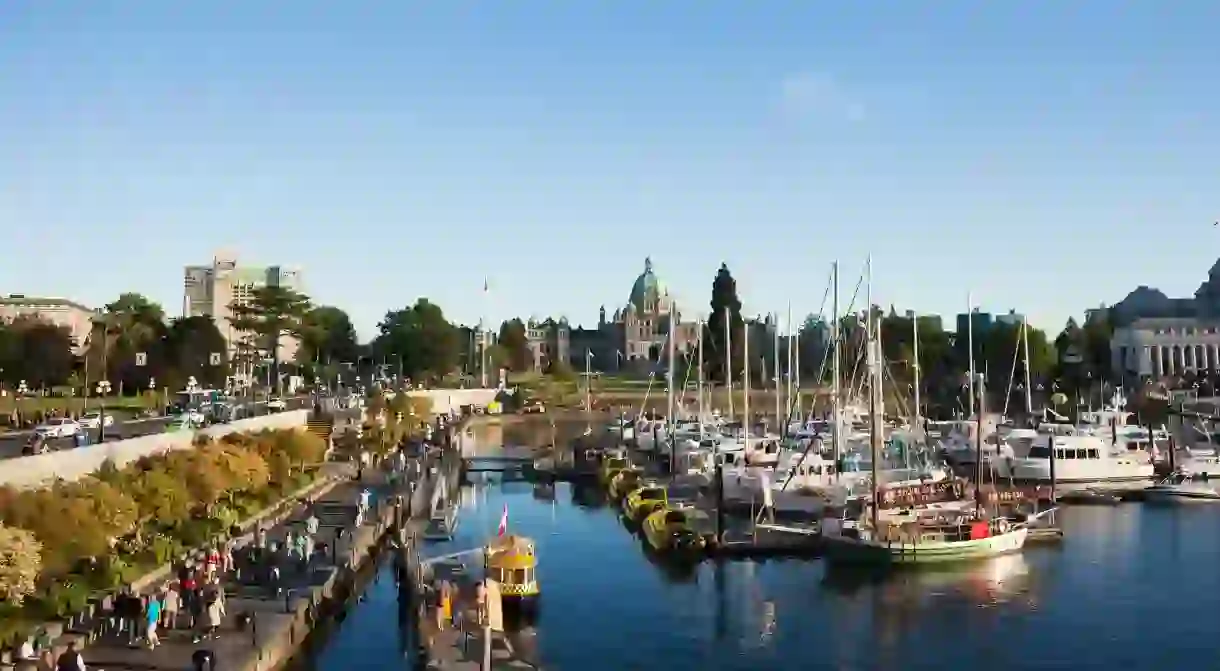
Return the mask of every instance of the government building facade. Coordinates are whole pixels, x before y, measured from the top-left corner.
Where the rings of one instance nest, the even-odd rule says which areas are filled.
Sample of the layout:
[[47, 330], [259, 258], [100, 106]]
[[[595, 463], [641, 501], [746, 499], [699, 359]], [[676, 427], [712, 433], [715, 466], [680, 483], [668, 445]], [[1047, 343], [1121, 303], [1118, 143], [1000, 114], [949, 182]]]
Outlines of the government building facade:
[[1129, 378], [1158, 378], [1195, 372], [1220, 370], [1220, 261], [1216, 262], [1192, 298], [1170, 298], [1157, 289], [1141, 286], [1108, 311], [1115, 327], [1111, 342], [1111, 358], [1112, 370]]

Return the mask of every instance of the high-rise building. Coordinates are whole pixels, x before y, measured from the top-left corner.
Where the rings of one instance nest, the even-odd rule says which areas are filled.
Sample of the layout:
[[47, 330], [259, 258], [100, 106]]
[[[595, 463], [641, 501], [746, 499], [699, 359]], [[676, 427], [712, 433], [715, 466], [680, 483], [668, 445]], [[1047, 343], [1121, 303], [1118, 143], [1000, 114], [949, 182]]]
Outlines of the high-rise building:
[[[184, 293], [182, 311], [183, 316], [211, 316], [227, 343], [230, 357], [234, 355], [245, 334], [234, 331], [231, 321], [231, 304], [242, 304], [248, 301], [256, 288], [267, 286], [281, 286], [302, 292], [301, 270], [280, 266], [240, 266], [232, 253], [217, 253], [210, 265], [187, 266], [184, 271]], [[282, 337], [279, 344], [279, 360], [290, 361], [295, 355], [299, 344], [294, 338]]]

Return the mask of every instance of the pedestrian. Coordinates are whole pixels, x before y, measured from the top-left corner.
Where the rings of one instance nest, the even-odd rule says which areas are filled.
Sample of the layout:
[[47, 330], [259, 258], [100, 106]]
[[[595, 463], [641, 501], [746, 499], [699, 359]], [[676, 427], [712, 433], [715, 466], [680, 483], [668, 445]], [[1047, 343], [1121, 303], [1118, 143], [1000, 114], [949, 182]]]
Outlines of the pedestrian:
[[180, 609], [181, 601], [180, 593], [178, 585], [170, 584], [166, 589], [162, 606], [162, 627], [167, 630], [174, 630], [177, 626], [178, 614]]
[[106, 636], [118, 629], [117, 614], [115, 611], [115, 596], [110, 593], [106, 593], [101, 600], [100, 607], [101, 614], [100, 631], [100, 636]]
[[145, 610], [146, 640], [149, 649], [155, 649], [160, 642], [157, 632], [157, 628], [162, 615], [162, 602], [159, 594], [150, 595], [147, 606]]
[[319, 532], [320, 522], [311, 508], [309, 515], [305, 521], [306, 533], [312, 536], [316, 535]]
[[202, 648], [194, 651], [191, 658], [193, 671], [215, 671], [215, 655], [211, 650]]
[[86, 671], [86, 667], [83, 658], [76, 648], [76, 641], [69, 641], [67, 645], [67, 649], [59, 656], [56, 662], [56, 671]]

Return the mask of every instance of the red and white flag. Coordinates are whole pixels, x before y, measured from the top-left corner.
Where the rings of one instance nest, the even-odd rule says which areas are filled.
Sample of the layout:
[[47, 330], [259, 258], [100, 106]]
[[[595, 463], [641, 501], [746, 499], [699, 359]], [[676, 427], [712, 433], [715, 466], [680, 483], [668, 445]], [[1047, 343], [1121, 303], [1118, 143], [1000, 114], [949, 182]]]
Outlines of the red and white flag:
[[498, 532], [498, 536], [503, 536], [507, 533], [508, 515], [508, 511], [507, 504], [505, 504], [502, 511], [502, 515], [499, 523]]

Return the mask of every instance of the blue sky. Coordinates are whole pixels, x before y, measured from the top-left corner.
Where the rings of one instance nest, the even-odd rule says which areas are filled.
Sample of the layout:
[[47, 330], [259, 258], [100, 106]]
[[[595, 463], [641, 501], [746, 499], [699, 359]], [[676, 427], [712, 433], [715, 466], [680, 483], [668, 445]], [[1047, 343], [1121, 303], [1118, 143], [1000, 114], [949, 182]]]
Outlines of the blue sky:
[[1219, 217], [1220, 3], [1191, 1], [799, 2], [772, 0], [558, 0], [386, 2], [9, 0], [0, 7], [0, 228], [5, 235], [0, 292], [66, 296], [94, 305], [135, 289], [180, 310], [182, 265], [208, 262], [217, 249], [232, 249], [248, 262], [302, 266], [310, 295], [348, 310], [365, 336], [383, 313], [427, 295], [461, 321], [552, 314], [587, 323], [623, 302], [647, 255], [689, 313], [707, 310], [711, 281], [722, 260], [734, 271], [747, 313], [818, 310], [831, 260], [840, 259], [845, 295], [871, 253], [876, 303], [945, 314], [961, 311], [969, 291], [985, 309], [1025, 311], [1037, 326], [1058, 328], [1067, 317], [1147, 283], [1176, 296], [1192, 293], [1220, 253]]

